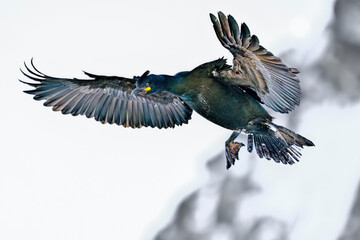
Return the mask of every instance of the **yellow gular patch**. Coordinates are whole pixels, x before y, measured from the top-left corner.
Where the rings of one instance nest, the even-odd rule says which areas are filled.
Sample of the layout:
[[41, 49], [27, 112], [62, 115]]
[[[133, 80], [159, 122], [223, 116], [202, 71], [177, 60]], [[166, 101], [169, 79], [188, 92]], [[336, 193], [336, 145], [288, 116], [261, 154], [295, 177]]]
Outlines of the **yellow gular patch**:
[[146, 93], [151, 90], [151, 87], [147, 87], [144, 89], [145, 93]]

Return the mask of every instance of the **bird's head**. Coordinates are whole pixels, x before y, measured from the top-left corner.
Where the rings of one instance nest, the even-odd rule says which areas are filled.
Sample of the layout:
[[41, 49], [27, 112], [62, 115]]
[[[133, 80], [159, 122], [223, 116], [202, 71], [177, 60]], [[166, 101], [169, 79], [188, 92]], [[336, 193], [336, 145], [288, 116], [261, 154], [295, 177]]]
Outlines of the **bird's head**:
[[133, 79], [137, 79], [136, 86], [136, 88], [132, 90], [132, 94], [137, 95], [148, 95], [156, 93], [160, 91], [165, 90], [164, 89], [166, 85], [166, 79], [164, 76], [160, 75], [149, 74], [149, 71], [147, 71], [140, 77], [136, 77]]

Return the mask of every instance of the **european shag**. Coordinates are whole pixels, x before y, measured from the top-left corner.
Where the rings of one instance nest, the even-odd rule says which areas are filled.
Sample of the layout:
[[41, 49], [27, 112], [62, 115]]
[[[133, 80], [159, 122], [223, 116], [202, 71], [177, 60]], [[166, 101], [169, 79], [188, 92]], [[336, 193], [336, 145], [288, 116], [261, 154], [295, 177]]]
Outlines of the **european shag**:
[[222, 45], [233, 54], [233, 66], [227, 65], [224, 58], [202, 64], [191, 71], [178, 72], [175, 76], [150, 74], [147, 70], [142, 76], [130, 78], [97, 75], [84, 72], [90, 79], [71, 79], [51, 77], [38, 71], [31, 60], [32, 69], [25, 64], [27, 72], [22, 73], [37, 83], [22, 82], [36, 88], [25, 92], [34, 95], [34, 100], [46, 100], [43, 105], [52, 107], [53, 111], [60, 111], [64, 114], [83, 115], [89, 118], [94, 117], [96, 121], [136, 128], [144, 127], [172, 128], [186, 123], [190, 120], [193, 110], [211, 122], [234, 131], [225, 144], [225, 151], [226, 167], [230, 168], [238, 157], [239, 149], [245, 144], [234, 141], [241, 132], [248, 134], [247, 149], [250, 153], [255, 146], [256, 151], [260, 158], [273, 159], [276, 163], [292, 164], [299, 160], [300, 154], [299, 147], [314, 145], [311, 141], [284, 127], [274, 124], [271, 117], [262, 104], [280, 113], [287, 113], [293, 110], [295, 105], [299, 105], [301, 94], [297, 69], [288, 67], [277, 57], [260, 45], [257, 37], [251, 34], [246, 24], [242, 23], [240, 27], [231, 15], [226, 16], [220, 11], [217, 18], [211, 13], [210, 17], [216, 34]]

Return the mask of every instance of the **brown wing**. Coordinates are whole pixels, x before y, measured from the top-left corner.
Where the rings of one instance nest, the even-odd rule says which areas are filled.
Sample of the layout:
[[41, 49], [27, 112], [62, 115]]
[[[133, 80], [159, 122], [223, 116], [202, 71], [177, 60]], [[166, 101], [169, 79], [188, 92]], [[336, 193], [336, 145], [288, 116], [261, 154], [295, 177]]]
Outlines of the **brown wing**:
[[145, 96], [135, 96], [130, 93], [135, 88], [136, 79], [131, 79], [113, 76], [102, 76], [86, 73], [91, 78], [86, 80], [74, 79], [57, 78], [46, 75], [36, 69], [31, 60], [32, 70], [25, 66], [29, 74], [22, 71], [24, 75], [38, 83], [31, 83], [20, 81], [36, 88], [25, 92], [34, 95], [34, 100], [46, 100], [43, 106], [52, 106], [53, 111], [60, 111], [64, 114], [80, 115], [84, 115], [89, 118], [94, 117], [96, 121], [113, 124], [122, 125], [126, 127], [138, 128], [145, 126], [164, 128], [172, 127], [186, 123], [191, 117], [192, 111], [179, 97], [167, 92], [160, 92], [156, 94]]
[[245, 23], [241, 23], [241, 31], [235, 19], [229, 14], [227, 18], [222, 12], [218, 12], [219, 21], [212, 13], [210, 15], [216, 34], [222, 45], [230, 51], [234, 55], [233, 66], [231, 70], [224, 71], [217, 73], [218, 79], [228, 84], [248, 87], [256, 92], [264, 104], [276, 111], [286, 113], [294, 109], [295, 105], [299, 105], [301, 94], [298, 75], [299, 71], [294, 68], [290, 68], [283, 64], [281, 60], [259, 44], [259, 40], [255, 35], [251, 35], [249, 30]]

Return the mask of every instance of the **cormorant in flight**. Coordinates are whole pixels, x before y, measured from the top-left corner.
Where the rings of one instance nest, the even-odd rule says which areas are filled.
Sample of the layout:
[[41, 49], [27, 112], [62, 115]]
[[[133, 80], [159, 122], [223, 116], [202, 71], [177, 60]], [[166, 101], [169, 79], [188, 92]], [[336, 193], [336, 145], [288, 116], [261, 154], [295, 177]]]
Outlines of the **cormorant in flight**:
[[278, 58], [259, 44], [259, 40], [255, 35], [251, 35], [247, 25], [243, 22], [240, 27], [231, 15], [226, 16], [220, 11], [217, 18], [211, 13], [210, 17], [217, 36], [223, 46], [231, 52], [234, 58], [232, 67], [226, 64], [226, 59], [221, 58], [217, 60], [205, 63], [189, 71], [180, 72], [173, 76], [149, 74], [148, 70], [141, 77], [126, 78], [122, 77], [97, 75], [84, 72], [90, 79], [70, 79], [53, 77], [42, 73], [36, 69], [31, 60], [32, 69], [25, 65], [27, 72], [22, 73], [37, 83], [22, 82], [35, 88], [25, 92], [34, 95], [34, 100], [46, 100], [43, 105], [52, 107], [53, 111], [60, 111], [64, 114], [83, 115], [89, 118], [93, 117], [99, 122], [121, 125], [134, 128], [146, 127], [171, 128], [189, 122], [193, 110], [210, 121], [225, 128], [233, 130], [232, 134], [225, 144], [226, 168], [232, 167], [238, 157], [239, 149], [245, 144], [234, 142], [241, 132], [248, 134], [247, 148], [250, 153], [255, 146], [256, 151], [260, 158], [272, 159], [276, 162], [286, 164], [292, 164], [300, 158], [299, 146], [315, 146], [311, 141], [288, 129], [272, 122], [272, 118], [264, 108], [262, 104], [280, 113], [287, 113], [293, 110], [295, 105], [299, 105], [301, 94], [297, 69], [288, 67]]

